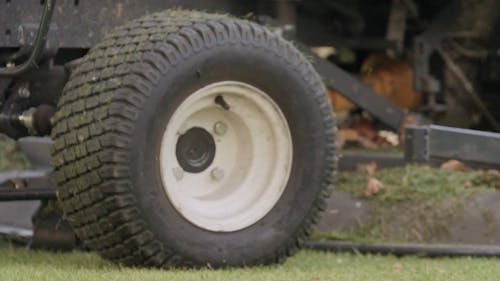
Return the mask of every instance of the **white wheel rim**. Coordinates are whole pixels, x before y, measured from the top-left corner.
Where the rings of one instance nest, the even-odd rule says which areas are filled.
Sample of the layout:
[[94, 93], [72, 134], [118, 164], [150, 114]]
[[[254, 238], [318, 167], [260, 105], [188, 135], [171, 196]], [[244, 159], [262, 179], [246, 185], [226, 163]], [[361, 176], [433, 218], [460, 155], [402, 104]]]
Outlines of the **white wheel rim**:
[[[292, 164], [292, 141], [288, 124], [282, 112], [276, 104], [267, 94], [248, 84], [232, 81], [223, 81], [206, 86], [191, 94], [174, 112], [166, 127], [161, 144], [160, 159], [161, 175], [165, 191], [171, 203], [182, 216], [194, 225], [207, 230], [219, 232], [228, 232], [240, 230], [252, 225], [264, 217], [279, 200], [287, 184]], [[184, 135], [190, 128], [202, 128], [211, 134], [215, 144], [215, 155], [210, 165], [200, 173], [186, 172], [181, 166], [175, 151], [180, 136]], [[228, 110], [214, 102], [219, 95], [230, 106]]]

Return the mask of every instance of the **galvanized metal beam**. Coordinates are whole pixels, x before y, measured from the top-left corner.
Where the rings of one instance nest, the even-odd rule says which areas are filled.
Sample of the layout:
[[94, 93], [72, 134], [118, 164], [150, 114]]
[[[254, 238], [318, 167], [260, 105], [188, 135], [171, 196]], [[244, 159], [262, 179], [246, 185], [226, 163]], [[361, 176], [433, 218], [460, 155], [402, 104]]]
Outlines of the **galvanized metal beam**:
[[433, 125], [428, 126], [410, 126], [406, 128], [406, 133], [405, 156], [406, 160], [414, 162], [426, 162], [440, 160], [454, 159], [482, 166], [492, 166], [496, 167], [500, 166], [500, 134], [496, 133], [465, 129]]
[[399, 131], [402, 127], [406, 114], [404, 110], [395, 105], [384, 97], [374, 91], [367, 85], [351, 74], [332, 63], [315, 55], [313, 64], [318, 73], [321, 75], [326, 85], [342, 94], [345, 97], [374, 116], [376, 118], [394, 130]]

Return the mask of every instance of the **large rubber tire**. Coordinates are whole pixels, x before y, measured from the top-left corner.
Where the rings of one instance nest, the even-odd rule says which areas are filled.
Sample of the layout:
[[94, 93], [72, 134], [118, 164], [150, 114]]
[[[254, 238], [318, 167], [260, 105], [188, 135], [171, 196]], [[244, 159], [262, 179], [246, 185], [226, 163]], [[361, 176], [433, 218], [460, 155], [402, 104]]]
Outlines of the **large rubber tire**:
[[[321, 80], [309, 62], [289, 43], [259, 25], [225, 16], [178, 10], [172, 10], [146, 16], [114, 30], [99, 44], [91, 49], [72, 73], [59, 102], [52, 133], [54, 141], [53, 160], [55, 178], [58, 185], [58, 197], [67, 218], [84, 244], [106, 258], [126, 265], [163, 267], [182, 266], [244, 266], [280, 262], [295, 252], [310, 233], [312, 224], [316, 222], [330, 192], [336, 162], [335, 149], [336, 124]], [[158, 157], [162, 135], [173, 111], [192, 93], [204, 86], [222, 80], [240, 81], [259, 88], [269, 95], [282, 111], [289, 125], [293, 144], [293, 159], [290, 176], [282, 195], [272, 209], [259, 221], [241, 230], [228, 232], [209, 231], [191, 223], [177, 212], [166, 195], [161, 179]]]

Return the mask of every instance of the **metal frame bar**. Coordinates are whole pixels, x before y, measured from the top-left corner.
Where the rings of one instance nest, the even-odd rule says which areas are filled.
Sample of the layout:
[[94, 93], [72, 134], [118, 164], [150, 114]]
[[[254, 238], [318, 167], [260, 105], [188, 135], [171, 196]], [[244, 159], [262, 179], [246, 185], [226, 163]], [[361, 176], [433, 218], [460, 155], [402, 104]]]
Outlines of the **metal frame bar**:
[[0, 201], [26, 201], [43, 200], [47, 200], [56, 199], [56, 192], [54, 188], [43, 188], [45, 189], [34, 188], [14, 190], [8, 190], [0, 187]]
[[56, 193], [55, 186], [51, 179], [51, 173], [50, 169], [39, 169], [41, 170], [23, 171], [13, 171], [0, 173], [0, 201], [21, 201], [44, 200], [56, 199]]
[[474, 165], [488, 167], [500, 167], [500, 134], [496, 133], [465, 129], [433, 125], [427, 126], [410, 126], [406, 128], [405, 160], [412, 162], [425, 162], [440, 161], [450, 159], [454, 159], [470, 163]]
[[348, 99], [374, 116], [389, 127], [397, 131], [401, 129], [407, 114], [401, 109], [385, 98], [374, 91], [367, 85], [362, 82], [351, 74], [332, 63], [315, 56], [313, 64], [318, 72], [323, 78], [326, 85], [339, 92]]
[[352, 102], [368, 112], [387, 126], [397, 131], [401, 131], [406, 116], [406, 112], [381, 95], [372, 90], [370, 87], [348, 72], [339, 67], [333, 63], [314, 54], [307, 46], [300, 42], [295, 41], [292, 35], [288, 34], [284, 34], [286, 38], [294, 41], [294, 45], [300, 49], [307, 57], [311, 58], [311, 61], [316, 70], [320, 75], [327, 86], [337, 91]]

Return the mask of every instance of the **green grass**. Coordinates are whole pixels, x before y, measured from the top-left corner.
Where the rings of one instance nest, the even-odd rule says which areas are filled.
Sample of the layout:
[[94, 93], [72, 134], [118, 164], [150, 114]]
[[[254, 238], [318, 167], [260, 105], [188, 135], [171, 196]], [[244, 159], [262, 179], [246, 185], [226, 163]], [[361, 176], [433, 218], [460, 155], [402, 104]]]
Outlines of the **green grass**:
[[14, 140], [10, 139], [4, 135], [0, 133], [0, 171], [21, 169], [25, 169], [30, 167], [29, 162], [25, 156], [21, 153], [19, 151]]
[[282, 265], [239, 269], [215, 270], [208, 269], [192, 270], [161, 270], [122, 268], [101, 259], [93, 254], [85, 253], [74, 253], [56, 254], [8, 248], [2, 248], [0, 252], [0, 280], [12, 281], [19, 280], [55, 281], [80, 280], [170, 280], [256, 280], [260, 281], [271, 280], [309, 280], [313, 281], [328, 280], [342, 281], [347, 280], [409, 280], [423, 280], [427, 281], [440, 280], [472, 281], [477, 280], [497, 280], [500, 275], [499, 261], [494, 259], [472, 259], [468, 258], [454, 259], [430, 259], [413, 257], [401, 258], [377, 256], [365, 256], [345, 254], [332, 254], [308, 251], [303, 251]]
[[[472, 170], [465, 172], [450, 171], [419, 165], [409, 165], [405, 167], [392, 168], [379, 170], [375, 173], [375, 177], [382, 182], [385, 186], [380, 193], [370, 199], [383, 202], [413, 202], [432, 199], [438, 199], [453, 196], [462, 196], [478, 190], [490, 189], [494, 189], [494, 182], [489, 180], [488, 175], [483, 171]], [[362, 170], [355, 172], [343, 172], [338, 175], [336, 186], [337, 189], [353, 194], [355, 196], [361, 196], [366, 187], [366, 175]]]

